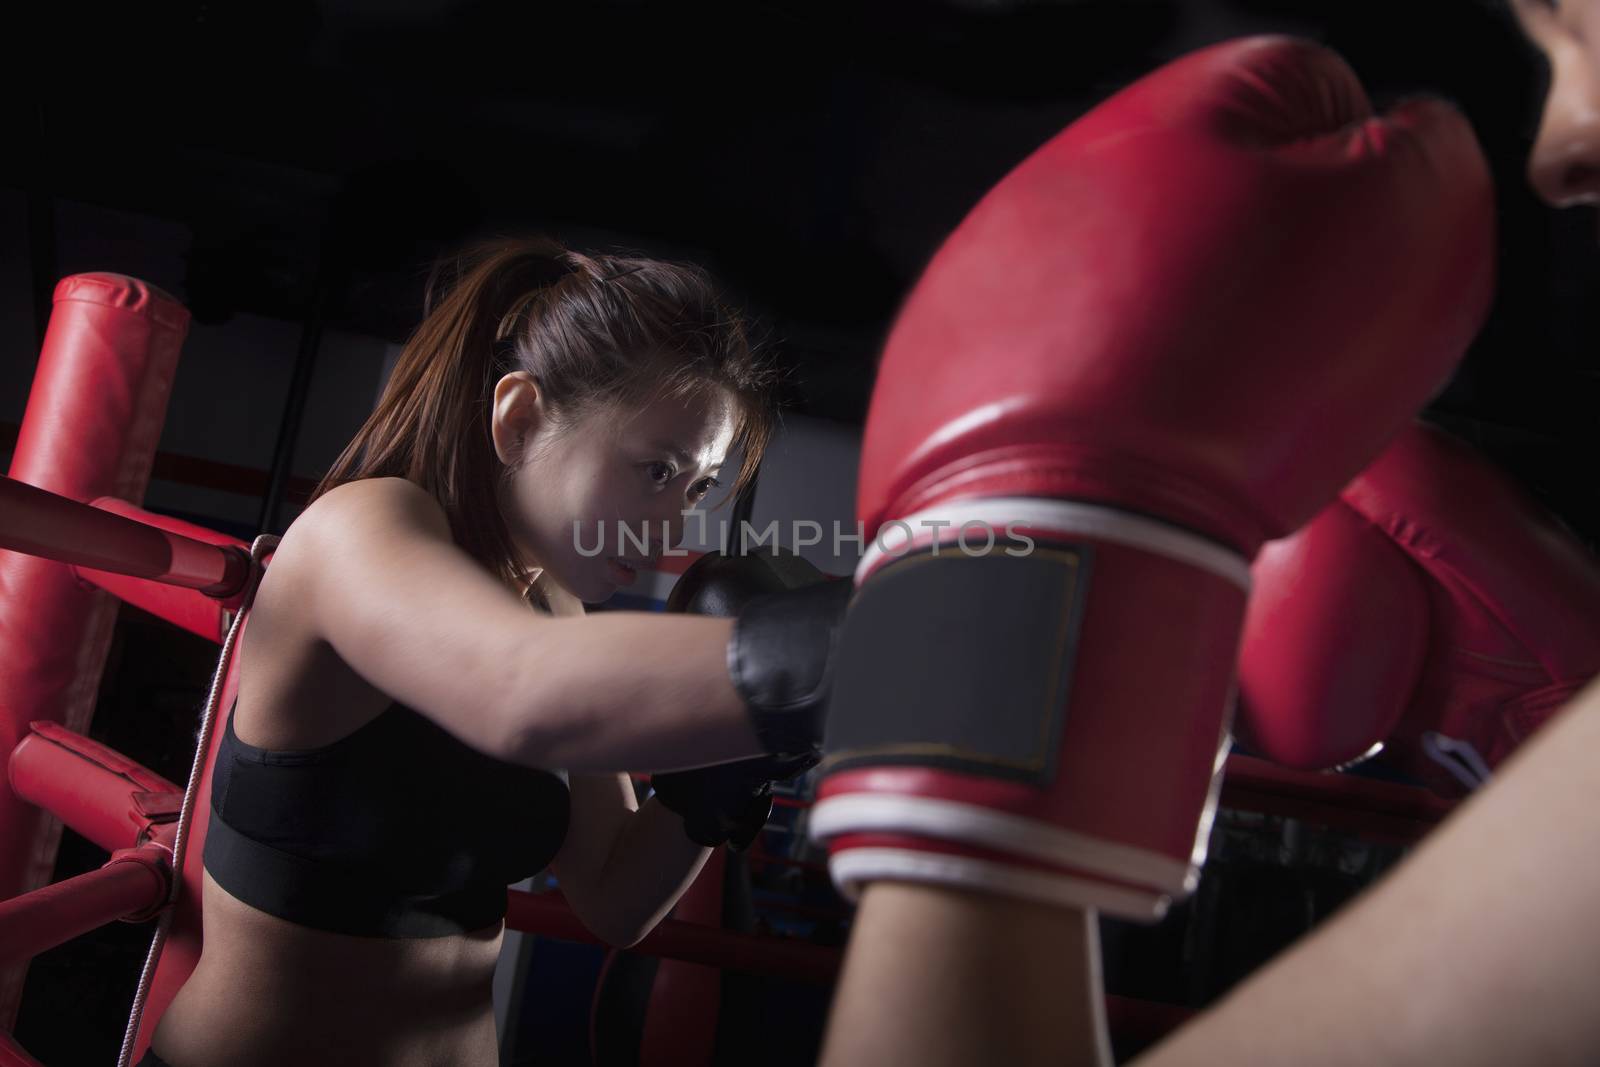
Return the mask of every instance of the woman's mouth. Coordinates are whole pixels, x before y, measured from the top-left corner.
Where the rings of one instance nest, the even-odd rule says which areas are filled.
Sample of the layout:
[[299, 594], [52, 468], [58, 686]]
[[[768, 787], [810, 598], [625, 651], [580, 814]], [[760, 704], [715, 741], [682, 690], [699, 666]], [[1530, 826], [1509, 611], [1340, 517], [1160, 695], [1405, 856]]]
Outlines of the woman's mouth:
[[612, 556], [607, 561], [609, 574], [613, 583], [619, 586], [631, 586], [637, 579], [637, 567]]

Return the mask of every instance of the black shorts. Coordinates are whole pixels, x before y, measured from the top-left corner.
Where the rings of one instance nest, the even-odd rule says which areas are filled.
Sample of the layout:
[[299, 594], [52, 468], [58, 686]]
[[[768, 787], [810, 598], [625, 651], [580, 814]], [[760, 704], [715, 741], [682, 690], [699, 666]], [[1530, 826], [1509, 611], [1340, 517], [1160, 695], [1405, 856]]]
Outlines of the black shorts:
[[148, 1048], [145, 1054], [133, 1067], [170, 1067], [172, 1065]]

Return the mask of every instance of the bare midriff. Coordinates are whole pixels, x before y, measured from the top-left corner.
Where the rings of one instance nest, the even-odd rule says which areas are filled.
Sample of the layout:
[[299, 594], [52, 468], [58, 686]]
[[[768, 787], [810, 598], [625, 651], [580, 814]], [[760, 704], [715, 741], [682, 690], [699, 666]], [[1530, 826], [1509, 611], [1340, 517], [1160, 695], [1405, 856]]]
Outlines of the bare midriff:
[[152, 1048], [175, 1067], [255, 1067], [291, 1063], [386, 1067], [494, 1066], [499, 1060], [490, 989], [501, 942], [503, 923], [461, 936], [396, 939], [354, 936], [303, 927], [260, 911], [233, 898], [207, 875], [203, 887], [204, 949], [195, 970], [166, 1011], [152, 1038]]

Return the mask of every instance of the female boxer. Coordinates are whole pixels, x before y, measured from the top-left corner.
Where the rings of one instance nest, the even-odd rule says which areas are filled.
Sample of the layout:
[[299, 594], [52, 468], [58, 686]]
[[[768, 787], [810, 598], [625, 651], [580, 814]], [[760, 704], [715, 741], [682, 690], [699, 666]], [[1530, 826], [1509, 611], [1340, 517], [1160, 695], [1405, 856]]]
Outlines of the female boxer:
[[[715, 833], [752, 803], [760, 774], [687, 771], [641, 807], [621, 769], [674, 770], [810, 744], [807, 695], [766, 684], [803, 677], [825, 651], [800, 641], [762, 642], [762, 620], [701, 617], [582, 612], [628, 584], [681, 534], [682, 512], [707, 496], [736, 445], [744, 456], [735, 486], [756, 467], [769, 432], [771, 369], [700, 269], [648, 259], [581, 255], [543, 241], [497, 243], [464, 262], [405, 348], [377, 407], [285, 535], [261, 583], [241, 645], [239, 691], [218, 750], [205, 855], [203, 956], [156, 1029], [145, 1064], [197, 1067], [299, 1064], [494, 1065], [498, 1054], [490, 996], [509, 884], [549, 867], [584, 924], [612, 945], [633, 944], [667, 912], [701, 867]], [[740, 677], [730, 677], [730, 640], [739, 641]]]
[[[1600, 682], [1583, 691], [1385, 881], [1237, 988], [1230, 996], [1136, 1062], [1153, 1067], [1211, 1064], [1384, 1065], [1592, 1064], [1600, 1060], [1600, 978], [1593, 902], [1600, 897], [1600, 826], [1593, 756], [1600, 741]], [[825, 1067], [862, 1063], [1107, 1064], [1093, 914], [939, 887], [881, 882], [866, 888], [823, 1060]], [[1527, 173], [1535, 189], [1554, 208], [1600, 203], [1600, 0], [1511, 0], [1522, 27], [1549, 58], [1553, 79]]]

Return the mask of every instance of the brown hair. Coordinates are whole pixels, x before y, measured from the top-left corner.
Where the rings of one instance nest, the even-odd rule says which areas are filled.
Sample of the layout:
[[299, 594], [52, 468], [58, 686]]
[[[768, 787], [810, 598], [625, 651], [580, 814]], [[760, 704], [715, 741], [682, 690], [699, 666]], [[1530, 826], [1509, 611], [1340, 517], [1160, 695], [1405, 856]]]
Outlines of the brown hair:
[[736, 412], [734, 443], [744, 451], [735, 494], [751, 479], [772, 432], [773, 367], [750, 345], [742, 320], [723, 302], [706, 273], [693, 265], [625, 256], [580, 254], [544, 238], [484, 244], [436, 270], [428, 288], [424, 319], [405, 346], [374, 410], [316, 487], [310, 500], [345, 482], [384, 476], [404, 477], [432, 493], [446, 511], [456, 543], [518, 592], [527, 593], [528, 575], [514, 549], [499, 504], [498, 484], [510, 472], [494, 451], [489, 422], [494, 384], [505, 374], [522, 369], [532, 375], [551, 411], [571, 417], [602, 404], [645, 404], [654, 398], [721, 386], [733, 396]]

